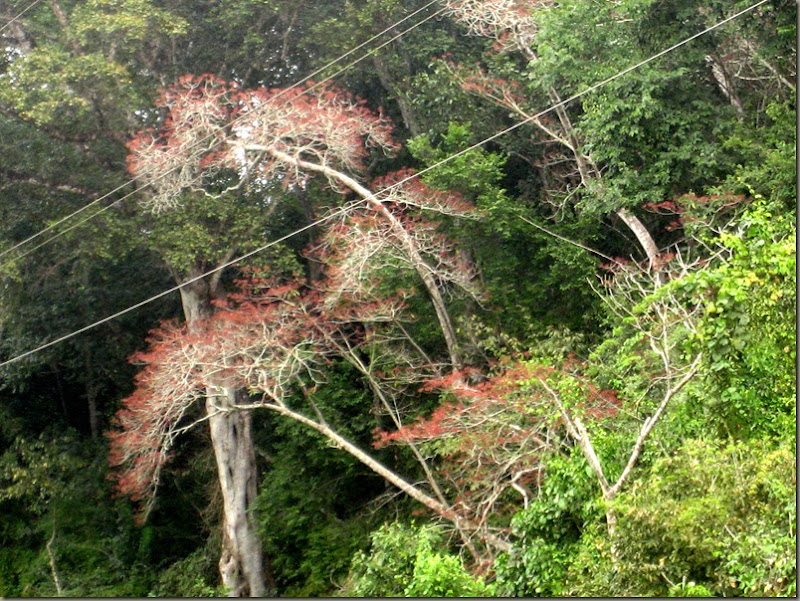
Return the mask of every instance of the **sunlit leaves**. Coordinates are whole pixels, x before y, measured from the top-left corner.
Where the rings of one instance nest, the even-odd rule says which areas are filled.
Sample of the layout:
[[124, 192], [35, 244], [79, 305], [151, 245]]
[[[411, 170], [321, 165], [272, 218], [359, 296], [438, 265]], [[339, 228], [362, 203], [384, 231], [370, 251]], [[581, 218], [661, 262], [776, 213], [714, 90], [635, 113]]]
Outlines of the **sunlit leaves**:
[[154, 38], [154, 32], [169, 36], [177, 36], [187, 33], [189, 25], [187, 21], [153, 5], [150, 0], [92, 0], [78, 4], [72, 15], [72, 29], [77, 39], [84, 45], [91, 47], [98, 46], [104, 49], [108, 56], [127, 54], [145, 45]]
[[778, 596], [792, 593], [796, 575], [795, 557], [796, 537], [796, 460], [792, 449], [768, 444], [704, 442], [688, 441], [675, 455], [657, 462], [651, 474], [620, 499], [619, 564], [620, 584], [629, 586], [617, 594], [661, 594], [685, 581], [701, 582], [717, 596], [749, 595]]

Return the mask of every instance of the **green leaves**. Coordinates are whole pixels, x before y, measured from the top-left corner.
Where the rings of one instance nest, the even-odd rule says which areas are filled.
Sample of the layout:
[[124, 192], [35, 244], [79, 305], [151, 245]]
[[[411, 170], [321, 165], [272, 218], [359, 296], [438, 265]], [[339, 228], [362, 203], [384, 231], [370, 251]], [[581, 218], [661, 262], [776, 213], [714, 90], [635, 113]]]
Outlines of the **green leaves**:
[[771, 596], [788, 594], [796, 575], [795, 557], [796, 507], [794, 499], [796, 482], [796, 459], [790, 445], [775, 446], [765, 439], [756, 443], [708, 442], [694, 440], [688, 442], [674, 455], [657, 462], [648, 477], [618, 500], [620, 516], [616, 537], [620, 556], [620, 585], [632, 587], [618, 589], [617, 594], [655, 595], [686, 593], [691, 582], [704, 587], [714, 595], [756, 595]]
[[772, 100], [767, 107], [758, 128], [749, 123], [743, 123], [724, 142], [725, 147], [739, 155], [739, 162], [734, 173], [728, 179], [726, 185], [734, 190], [746, 193], [756, 198], [762, 197], [772, 202], [777, 209], [794, 211], [797, 196], [796, 173], [796, 109], [791, 103]]
[[167, 36], [180, 36], [186, 34], [189, 28], [188, 21], [154, 5], [150, 0], [90, 0], [77, 5], [71, 16], [72, 32], [80, 43], [85, 46], [105, 49], [107, 53], [116, 55], [124, 53], [129, 56], [154, 38], [154, 32]]
[[[97, 453], [93, 458], [91, 445], [81, 445], [75, 436], [46, 433], [35, 439], [18, 439], [0, 458], [0, 510], [6, 519], [0, 529], [0, 594], [11, 596], [115, 596], [142, 596], [147, 590], [147, 576], [135, 551], [138, 539], [128, 507], [111, 499], [103, 458]], [[59, 585], [54, 582], [53, 569], [59, 574]]]
[[343, 591], [345, 595], [372, 597], [480, 597], [493, 595], [494, 587], [484, 583], [482, 578], [475, 578], [466, 571], [460, 558], [448, 553], [443, 542], [442, 532], [434, 526], [428, 525], [420, 527], [407, 525], [396, 522], [384, 525], [372, 534], [372, 545], [368, 553], [360, 552], [354, 556], [350, 578]]
[[573, 452], [568, 456], [552, 453], [545, 461], [546, 468], [538, 496], [529, 507], [517, 513], [512, 522], [513, 531], [517, 539], [514, 550], [499, 557], [496, 565], [498, 593], [509, 596], [559, 596], [565, 593], [568, 569], [578, 549], [578, 543], [584, 530], [602, 516], [601, 505], [598, 501], [600, 493], [595, 477], [585, 460], [579, 452]]
[[739, 234], [724, 234], [719, 241], [731, 257], [716, 268], [699, 274], [692, 280], [697, 294], [707, 299], [707, 306], [693, 345], [706, 353], [706, 384], [704, 392], [712, 409], [709, 417], [723, 429], [738, 435], [794, 433], [796, 383], [795, 376], [795, 323], [785, 317], [796, 312], [796, 231], [791, 219], [779, 219], [766, 209], [764, 203], [757, 203], [742, 217]]

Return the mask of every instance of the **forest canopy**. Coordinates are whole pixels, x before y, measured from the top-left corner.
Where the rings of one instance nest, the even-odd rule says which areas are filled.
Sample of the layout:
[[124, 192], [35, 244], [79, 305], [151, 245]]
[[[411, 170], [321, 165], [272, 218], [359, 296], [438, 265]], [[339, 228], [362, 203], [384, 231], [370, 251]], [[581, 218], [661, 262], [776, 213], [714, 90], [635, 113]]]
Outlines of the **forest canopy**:
[[797, 3], [789, 0], [360, 0], [354, 1], [2, 0], [0, 15], [0, 595], [12, 597], [156, 597], [255, 596], [315, 597], [796, 596], [796, 67]]

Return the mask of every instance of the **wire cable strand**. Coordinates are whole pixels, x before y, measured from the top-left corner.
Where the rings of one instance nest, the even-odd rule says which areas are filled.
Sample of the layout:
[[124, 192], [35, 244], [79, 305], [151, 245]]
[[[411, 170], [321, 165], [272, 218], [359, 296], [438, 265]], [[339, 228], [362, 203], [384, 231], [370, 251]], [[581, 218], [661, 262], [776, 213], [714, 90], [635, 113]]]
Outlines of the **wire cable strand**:
[[40, 0], [34, 0], [30, 5], [23, 10], [0, 27], [0, 34], [37, 5], [42, 1]]
[[[263, 105], [255, 110], [264, 110], [293, 89], [300, 86], [322, 73], [403, 23], [435, 4], [439, 0], [432, 0], [426, 4], [357, 46], [324, 65], [290, 86], [282, 90]], [[141, 179], [154, 174], [157, 170], [153, 169], [136, 176], [103, 195], [11, 247], [0, 252], [1, 258], [92, 207]], [[151, 179], [139, 188], [124, 195], [98, 211], [47, 239], [24, 253], [0, 264], [1, 268], [12, 262], [20, 259], [46, 245], [141, 191], [175, 171], [180, 166], [175, 166]], [[445, 11], [443, 7], [340, 69], [331, 75], [303, 90], [303, 94], [308, 93], [349, 69], [404, 35]], [[241, 116], [193, 143], [188, 149], [200, 146], [223, 129], [235, 123]], [[190, 160], [196, 158], [199, 154], [189, 156]]]
[[760, 0], [760, 1], [704, 30], [689, 37], [583, 90], [558, 103], [552, 105], [540, 112], [473, 145], [407, 177], [365, 199], [350, 203], [328, 215], [221, 265], [145, 300], [40, 346], [0, 363], [1, 368], [67, 340], [150, 303], [197, 281], [233, 265], [309, 229], [341, 215], [368, 200], [395, 188], [412, 179], [416, 178], [492, 141], [516, 129], [529, 121], [538, 118], [619, 78], [661, 57], [747, 13], [764, 4], [770, 0]]

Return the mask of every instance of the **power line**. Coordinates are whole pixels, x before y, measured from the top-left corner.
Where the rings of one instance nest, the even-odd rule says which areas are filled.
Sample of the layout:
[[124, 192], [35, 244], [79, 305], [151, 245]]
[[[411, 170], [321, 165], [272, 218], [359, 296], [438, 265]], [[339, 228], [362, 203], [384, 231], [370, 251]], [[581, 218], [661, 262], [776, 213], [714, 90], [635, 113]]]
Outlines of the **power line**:
[[[447, 157], [373, 194], [372, 197], [376, 197], [393, 189], [412, 179], [417, 178], [431, 171], [516, 129], [526, 123], [543, 116], [566, 104], [591, 92], [661, 57], [751, 11], [770, 0], [760, 0], [759, 2], [678, 43], [603, 80], [566, 99], [552, 105], [546, 109], [471, 146]], [[309, 229], [341, 215], [370, 199], [361, 199], [309, 224], [193, 278], [147, 299], [52, 341], [0, 363], [1, 368], [87, 331], [141, 307], [221, 270], [233, 265]]]
[[[426, 4], [357, 46], [324, 65], [274, 96], [256, 110], [264, 110], [293, 89], [307, 82], [317, 75], [327, 70], [359, 50], [433, 5], [438, 0], [432, 0]], [[175, 166], [147, 181], [142, 187], [130, 192], [89, 216], [56, 234], [22, 254], [0, 264], [0, 268], [33, 252], [134, 195], [175, 171], [180, 166]], [[118, 192], [139, 180], [156, 172], [155, 168], [135, 177], [77, 210], [0, 253], [1, 257], [30, 242]], [[443, 12], [446, 8], [441, 8], [340, 69], [335, 73], [305, 89], [302, 93], [306, 94], [342, 73], [409, 32]], [[228, 127], [244, 117], [244, 114], [188, 146], [189, 150], [199, 146], [214, 136], [225, 127]], [[199, 155], [189, 156], [189, 160], [195, 158]]]
[[[1, 264], [1, 268], [28, 255], [61, 236], [76, 228], [162, 179], [181, 166], [177, 165], [160, 174], [156, 177], [148, 181], [140, 188], [126, 194], [120, 198], [85, 218], [75, 223], [21, 254]], [[306, 94], [347, 70], [412, 30], [438, 15], [446, 9], [442, 8], [386, 41], [340, 69], [335, 73], [303, 90], [301, 94]], [[294, 88], [306, 82], [313, 77], [391, 29], [432, 4], [438, 0], [434, 0], [423, 7], [364, 43], [321, 68], [289, 87], [282, 90], [263, 105], [256, 108], [256, 112], [265, 109]], [[123, 188], [152, 173], [156, 169], [143, 173], [57, 222], [9, 249], [0, 253], [0, 257], [10, 252], [85, 210]], [[242, 115], [233, 120], [225, 126], [218, 129], [188, 146], [189, 149], [200, 145], [225, 127], [229, 127], [246, 116]], [[189, 160], [196, 158], [199, 154], [189, 156]]]
[[42, 0], [34, 0], [30, 5], [10, 20], [0, 27], [0, 33], [1, 33], [19, 19], [30, 10], [40, 3]]

